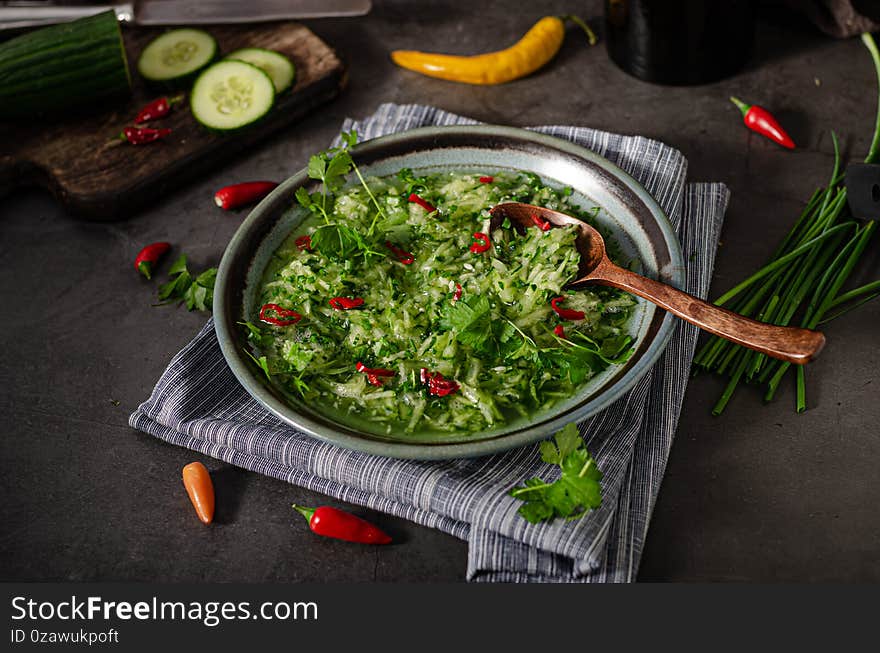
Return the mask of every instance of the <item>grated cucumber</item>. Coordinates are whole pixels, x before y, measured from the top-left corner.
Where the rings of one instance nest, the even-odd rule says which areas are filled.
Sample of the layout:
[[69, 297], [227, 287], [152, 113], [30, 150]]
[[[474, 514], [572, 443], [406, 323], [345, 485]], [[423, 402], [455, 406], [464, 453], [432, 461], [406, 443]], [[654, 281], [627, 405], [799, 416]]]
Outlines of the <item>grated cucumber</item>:
[[[480, 175], [446, 172], [415, 178], [409, 170], [396, 177], [366, 180], [373, 197], [360, 184], [339, 192], [327, 219], [313, 214], [276, 252], [263, 278], [259, 302], [277, 304], [302, 314], [302, 320], [293, 326], [251, 325], [252, 342], [267, 361], [268, 374], [282, 386], [329, 416], [351, 415], [376, 432], [472, 432], [540, 411], [571, 395], [592, 376], [628, 357], [631, 345], [626, 324], [636, 300], [619, 290], [597, 287], [565, 293], [562, 287], [576, 275], [578, 260], [572, 228], [530, 229], [521, 235], [505, 225], [489, 234], [493, 247], [483, 255], [470, 252], [474, 232], [489, 233], [488, 207], [510, 200], [538, 203], [588, 218], [559, 191], [546, 186], [534, 174], [495, 173], [492, 183], [480, 183]], [[458, 382], [459, 390], [446, 396], [428, 395], [419, 373], [423, 368]], [[551, 298], [566, 294], [565, 307], [585, 312], [585, 320], [562, 322], [549, 305]], [[355, 363], [393, 371], [378, 387], [355, 369]], [[337, 296], [363, 298], [364, 305], [356, 310], [334, 311], [328, 300]], [[347, 233], [341, 224], [367, 239], [365, 247], [346, 247]], [[431, 214], [406, 198], [414, 190], [439, 211]], [[414, 263], [403, 265], [385, 241], [413, 255]], [[315, 246], [305, 251], [295, 242], [308, 234]], [[554, 335], [556, 325], [563, 323], [567, 340]], [[456, 302], [456, 283], [463, 289]]]

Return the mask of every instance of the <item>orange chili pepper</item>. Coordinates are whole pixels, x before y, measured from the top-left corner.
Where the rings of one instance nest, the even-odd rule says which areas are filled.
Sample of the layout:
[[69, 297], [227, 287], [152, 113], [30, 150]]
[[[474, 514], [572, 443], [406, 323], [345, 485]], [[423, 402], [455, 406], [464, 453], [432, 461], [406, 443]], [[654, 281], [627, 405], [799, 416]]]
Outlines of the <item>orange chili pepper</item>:
[[209, 472], [201, 462], [194, 462], [185, 466], [182, 472], [183, 484], [200, 520], [206, 524], [210, 524], [213, 519], [215, 504], [215, 498], [213, 484]]

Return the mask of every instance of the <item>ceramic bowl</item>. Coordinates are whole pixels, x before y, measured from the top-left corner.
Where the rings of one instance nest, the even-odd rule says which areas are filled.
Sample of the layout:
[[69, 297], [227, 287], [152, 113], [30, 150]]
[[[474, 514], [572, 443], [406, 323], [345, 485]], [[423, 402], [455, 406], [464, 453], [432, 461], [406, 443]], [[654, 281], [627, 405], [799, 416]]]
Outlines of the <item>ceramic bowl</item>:
[[[276, 388], [247, 356], [246, 334], [238, 323], [244, 320], [258, 322], [257, 290], [266, 265], [279, 245], [307, 215], [294, 201], [297, 188], [311, 184], [304, 169], [285, 181], [253, 210], [230, 241], [219, 267], [214, 296], [215, 329], [225, 358], [240, 383], [262, 405], [292, 427], [311, 436], [348, 448], [385, 456], [418, 459], [444, 459], [491, 454], [544, 439], [568, 422], [582, 420], [610, 405], [634, 385], [658, 359], [671, 336], [674, 317], [639, 299], [630, 324], [635, 350], [625, 365], [613, 367], [587, 382], [576, 395], [531, 418], [474, 434], [408, 434], [374, 435], [336, 421]], [[493, 126], [424, 127], [368, 141], [354, 147], [353, 156], [364, 176], [390, 176], [405, 166], [420, 173], [445, 170], [488, 173], [504, 170], [534, 172], [549, 186], [573, 188], [572, 200], [586, 207], [602, 206], [597, 219], [619, 243], [625, 255], [639, 259], [642, 273], [680, 287], [684, 268], [678, 240], [668, 220], [654, 199], [631, 177], [604, 158], [567, 141], [521, 129]]]

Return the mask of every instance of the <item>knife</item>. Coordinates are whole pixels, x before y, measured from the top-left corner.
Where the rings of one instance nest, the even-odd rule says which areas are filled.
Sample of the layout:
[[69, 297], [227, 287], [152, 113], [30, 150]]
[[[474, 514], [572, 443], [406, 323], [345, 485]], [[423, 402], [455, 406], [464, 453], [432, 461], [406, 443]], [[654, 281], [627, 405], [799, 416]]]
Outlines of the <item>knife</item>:
[[113, 7], [120, 22], [142, 26], [243, 23], [252, 23], [291, 19], [356, 16], [367, 14], [371, 8], [371, 0], [250, 0], [246, 2], [231, 0], [184, 1], [176, 0], [141, 0], [136, 2], [107, 5], [54, 5], [50, 3], [21, 1], [0, 2], [0, 30], [43, 25], [67, 21], [95, 14]]

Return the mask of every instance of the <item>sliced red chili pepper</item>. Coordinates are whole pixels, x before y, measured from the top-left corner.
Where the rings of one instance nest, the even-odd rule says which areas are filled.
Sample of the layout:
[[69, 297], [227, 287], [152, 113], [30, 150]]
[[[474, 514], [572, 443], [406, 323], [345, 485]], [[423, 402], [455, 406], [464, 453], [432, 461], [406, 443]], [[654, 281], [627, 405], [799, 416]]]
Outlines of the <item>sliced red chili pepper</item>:
[[530, 218], [535, 225], [541, 230], [546, 232], [551, 228], [551, 224], [536, 214], [531, 214]]
[[470, 247], [470, 251], [473, 253], [483, 253], [490, 249], [491, 243], [489, 236], [487, 234], [480, 232], [476, 232], [472, 235], [475, 241], [480, 241], [473, 243]]
[[270, 181], [251, 181], [227, 186], [222, 188], [215, 193], [214, 200], [218, 207], [229, 210], [256, 203], [262, 199], [277, 187], [278, 183]]
[[380, 377], [392, 377], [396, 374], [393, 370], [382, 368], [369, 368], [364, 366], [362, 362], [357, 362], [355, 367], [357, 371], [366, 374], [368, 382], [373, 385], [381, 387], [383, 385]]
[[430, 395], [442, 397], [459, 391], [460, 386], [456, 381], [444, 378], [440, 373], [427, 371], [427, 368], [421, 368], [420, 373], [420, 379], [423, 384], [428, 384], [428, 392]]
[[453, 304], [458, 301], [461, 297], [463, 292], [462, 286], [457, 282], [455, 285], [455, 290], [452, 299]]
[[794, 149], [795, 145], [792, 139], [785, 131], [773, 115], [763, 107], [756, 105], [749, 105], [734, 97], [729, 98], [741, 111], [745, 125], [750, 129], [772, 140], [778, 144], [789, 149]]
[[395, 245], [389, 241], [386, 241], [385, 245], [389, 249], [397, 256], [399, 262], [405, 265], [410, 265], [415, 261], [414, 256], [410, 253]]
[[137, 255], [134, 262], [134, 267], [148, 279], [151, 279], [153, 266], [171, 247], [170, 243], [166, 242], [157, 242], [145, 246]]
[[295, 245], [299, 251], [312, 251], [312, 246], [311, 239], [309, 235], [299, 236], [295, 241]]
[[[284, 308], [277, 304], [271, 303], [262, 306], [259, 315], [259, 319], [264, 322], [277, 326], [287, 326], [295, 324], [301, 320], [302, 316], [295, 311]], [[277, 317], [269, 315], [270, 311], [274, 313]]]
[[479, 179], [480, 183], [488, 184], [493, 182], [495, 177], [491, 176], [481, 176]]
[[329, 305], [336, 310], [348, 310], [364, 305], [364, 300], [361, 298], [332, 297], [329, 301]]
[[376, 526], [350, 513], [328, 506], [312, 508], [292, 504], [292, 507], [307, 519], [311, 531], [319, 535], [352, 542], [371, 544], [387, 544], [391, 542], [392, 538]]
[[556, 336], [560, 338], [567, 339], [566, 336], [563, 325], [561, 324], [560, 324], [555, 327], [553, 331]]
[[179, 95], [171, 98], [163, 97], [157, 99], [144, 106], [139, 112], [135, 119], [135, 123], [145, 123], [165, 116], [169, 114], [172, 106], [178, 103], [183, 99], [184, 95]]
[[575, 310], [562, 308], [557, 305], [566, 299], [566, 297], [562, 296], [552, 299], [550, 303], [552, 308], [561, 319], [568, 320], [581, 320], [585, 318], [585, 312]]
[[160, 140], [171, 134], [172, 130], [168, 128], [156, 129], [143, 127], [143, 128], [129, 126], [124, 128], [119, 137], [121, 140], [125, 140], [134, 145], [140, 145]]
[[427, 201], [423, 199], [415, 193], [410, 193], [408, 200], [411, 203], [416, 203], [430, 213], [436, 211], [437, 209]]

